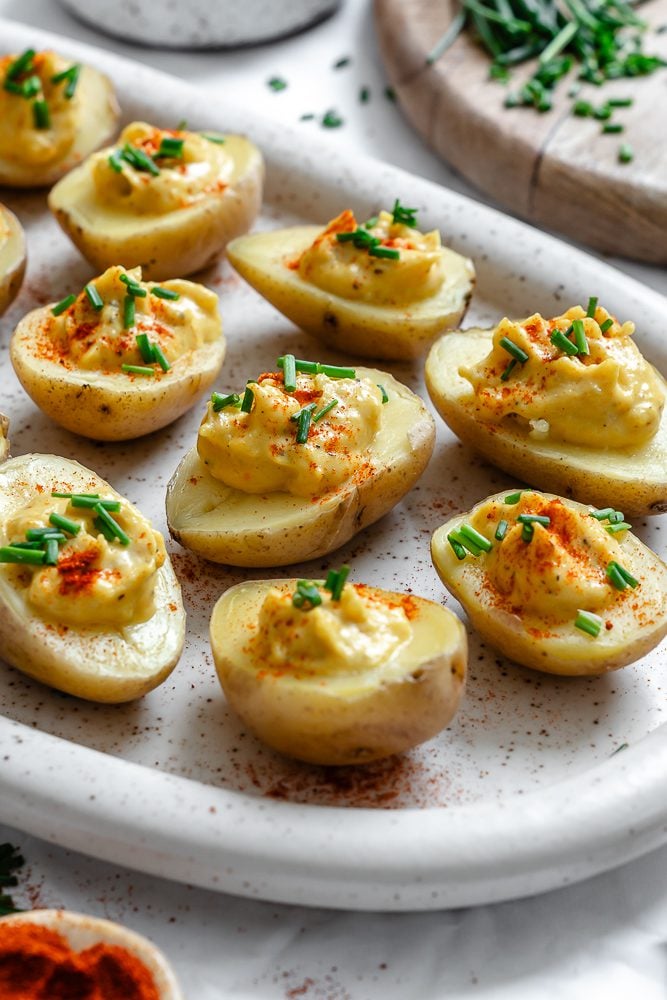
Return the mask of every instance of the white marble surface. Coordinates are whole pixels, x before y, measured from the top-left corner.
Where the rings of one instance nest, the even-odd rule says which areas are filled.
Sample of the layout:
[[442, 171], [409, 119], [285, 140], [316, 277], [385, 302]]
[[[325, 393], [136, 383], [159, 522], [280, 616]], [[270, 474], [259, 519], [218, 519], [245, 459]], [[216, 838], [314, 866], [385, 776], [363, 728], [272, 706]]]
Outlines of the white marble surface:
[[[189, 1000], [296, 1000], [402, 1000], [476, 997], [521, 1000], [538, 997], [655, 999], [667, 997], [667, 848], [583, 884], [529, 900], [468, 910], [423, 914], [351, 914], [274, 905], [222, 896], [161, 881], [78, 856], [0, 825], [0, 839], [19, 843], [29, 863], [15, 897], [22, 906], [63, 906], [119, 920], [154, 939], [171, 958]], [[231, 53], [173, 53], [118, 44], [79, 24], [56, 3], [45, 0], [0, 0], [0, 15], [103, 46], [181, 76], [284, 122], [297, 123], [301, 114], [336, 108], [346, 123], [327, 135], [330, 141], [353, 157], [358, 148], [467, 194], [476, 194], [424, 147], [383, 94], [385, 83], [373, 39], [370, 5], [363, 0], [347, 0], [339, 14], [312, 31], [278, 43]], [[666, 272], [627, 262], [615, 262], [623, 269], [663, 292], [667, 292]], [[288, 80], [288, 89], [275, 94], [265, 83], [274, 74]], [[305, 136], [321, 129], [315, 120], [298, 123]], [[371, 89], [370, 103], [360, 105], [357, 94], [363, 85]], [[351, 57], [351, 65], [334, 71], [333, 63], [343, 56]]]

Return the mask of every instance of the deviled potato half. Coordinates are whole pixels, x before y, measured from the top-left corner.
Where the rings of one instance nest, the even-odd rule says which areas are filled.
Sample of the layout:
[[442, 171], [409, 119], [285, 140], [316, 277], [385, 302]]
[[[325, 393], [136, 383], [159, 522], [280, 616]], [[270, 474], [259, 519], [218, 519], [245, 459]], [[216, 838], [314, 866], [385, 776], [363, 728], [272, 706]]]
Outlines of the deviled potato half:
[[162, 537], [139, 511], [94, 472], [73, 461], [51, 455], [31, 454], [12, 459], [0, 466], [0, 647], [2, 658], [17, 669], [51, 687], [88, 700], [114, 703], [137, 699], [161, 683], [175, 667], [183, 648], [185, 619], [179, 584], [166, 554]]
[[549, 320], [537, 314], [516, 323], [504, 318], [495, 330], [469, 329], [448, 334], [435, 343], [426, 362], [426, 384], [434, 405], [455, 434], [492, 463], [532, 485], [602, 506], [612, 502], [630, 515], [653, 514], [667, 510], [667, 382], [644, 358], [631, 339], [635, 324], [618, 321], [591, 298], [587, 310], [578, 305]]
[[183, 279], [173, 279], [160, 284], [143, 281], [140, 268], [128, 270], [116, 265], [86, 285], [79, 295], [72, 294], [60, 302], [32, 311], [18, 325], [10, 343], [10, 357], [18, 377], [29, 396], [51, 418], [69, 430], [92, 439], [110, 441], [132, 439], [164, 427], [182, 415], [212, 385], [223, 363], [225, 344], [216, 294], [203, 286]]
[[108, 78], [92, 67], [76, 63], [55, 52], [28, 49], [22, 53], [3, 56], [0, 60], [0, 184], [20, 188], [52, 185], [107, 140], [115, 129], [120, 113], [112, 86]]
[[126, 126], [115, 146], [103, 149], [85, 161], [54, 187], [49, 196], [49, 206], [59, 223], [86, 259], [99, 271], [119, 263], [129, 268], [141, 265], [145, 277], [155, 280], [193, 273], [210, 264], [233, 238], [250, 229], [261, 205], [264, 168], [261, 153], [250, 141], [240, 136], [161, 129], [139, 121]]
[[16, 216], [5, 206], [0, 203], [0, 316], [5, 312], [15, 299], [20, 289], [24, 277], [26, 266], [26, 244], [24, 231]]
[[446, 588], [459, 600], [481, 637], [513, 661], [536, 670], [567, 676], [598, 675], [631, 664], [655, 647], [667, 633], [667, 565], [632, 533], [623, 513], [610, 506], [598, 509], [564, 498], [527, 489], [491, 495], [465, 514], [453, 517], [434, 533], [431, 548], [433, 563]]
[[211, 621], [211, 642], [217, 673], [229, 703], [250, 731], [273, 749], [300, 760], [325, 765], [360, 764], [402, 752], [437, 735], [454, 717], [464, 688], [467, 659], [466, 631], [454, 614], [438, 604], [413, 595], [394, 593], [360, 584], [345, 584], [346, 567], [329, 573], [326, 581], [282, 580], [245, 582], [232, 587], [216, 602]]
[[428, 464], [434, 445], [434, 422], [421, 399], [386, 372], [365, 368], [355, 369], [300, 360], [288, 355], [278, 359], [278, 371], [263, 373], [240, 394], [213, 393], [199, 431], [197, 446], [186, 454], [167, 488], [167, 518], [171, 535], [184, 546], [210, 560], [239, 566], [264, 567], [293, 564], [332, 552], [391, 509], [410, 490]]
[[351, 210], [346, 210], [324, 228], [310, 225], [253, 234], [234, 240], [228, 248], [228, 257], [235, 268], [258, 292], [297, 325], [331, 347], [359, 356], [400, 361], [421, 356], [439, 334], [458, 324], [465, 313], [474, 288], [475, 274], [472, 261], [441, 245], [439, 232], [422, 233], [417, 229], [416, 210], [404, 208], [397, 199], [392, 212], [384, 212], [360, 225]]

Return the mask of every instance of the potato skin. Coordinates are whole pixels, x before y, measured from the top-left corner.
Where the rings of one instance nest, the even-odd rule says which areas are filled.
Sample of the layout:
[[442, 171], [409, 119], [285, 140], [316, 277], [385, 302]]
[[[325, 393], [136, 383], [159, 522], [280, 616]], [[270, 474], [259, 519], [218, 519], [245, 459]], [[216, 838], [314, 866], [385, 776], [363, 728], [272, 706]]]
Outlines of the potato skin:
[[326, 677], [304, 682], [288, 675], [275, 675], [268, 670], [256, 671], [242, 649], [248, 638], [247, 617], [257, 614], [265, 594], [273, 587], [294, 589], [297, 580], [247, 582], [230, 589], [217, 601], [211, 620], [211, 643], [216, 669], [227, 699], [249, 730], [279, 753], [318, 765], [358, 765], [402, 752], [437, 735], [453, 718], [464, 690], [467, 665], [467, 638], [462, 623], [448, 610], [425, 599], [412, 597], [418, 611], [414, 631], [432, 629], [432, 638], [423, 645], [429, 652], [420, 656], [407, 649], [405, 665], [391, 676], [355, 677], [356, 691], [342, 691]]
[[25, 274], [27, 259], [25, 235], [22, 227], [15, 215], [5, 205], [0, 204], [0, 227], [6, 226], [9, 230], [9, 237], [5, 244], [0, 247], [0, 316], [7, 310], [16, 297], [22, 285]]
[[[597, 639], [592, 640], [568, 623], [554, 636], [538, 637], [527, 632], [523, 619], [495, 606], [484, 586], [483, 562], [468, 558], [463, 562], [458, 561], [447, 540], [447, 535], [469, 519], [471, 511], [452, 518], [435, 531], [431, 543], [431, 557], [437, 572], [448, 591], [461, 603], [473, 626], [482, 637], [509, 659], [524, 666], [544, 672], [564, 676], [594, 676], [618, 669], [638, 660], [657, 645], [667, 633], [667, 565], [631, 533], [624, 540], [623, 565], [638, 579], [653, 603], [651, 620], [638, 625], [626, 616], [616, 618], [614, 630], [603, 629]], [[560, 498], [569, 506], [586, 513], [590, 510], [587, 506], [565, 498]], [[481, 500], [473, 510], [491, 500], [504, 498], [509, 490]], [[542, 493], [548, 500], [554, 495]], [[607, 617], [614, 619], [614, 615], [608, 611]]]
[[10, 341], [10, 359], [21, 384], [37, 406], [57, 423], [75, 433], [100, 441], [117, 441], [133, 439], [160, 429], [180, 417], [211, 387], [220, 371], [225, 353], [225, 340], [222, 334], [217, 342], [205, 344], [175, 360], [170, 371], [150, 378], [121, 372], [108, 374], [82, 369], [68, 369], [58, 363], [36, 353], [35, 346], [40, 342], [37, 334], [51, 306], [31, 311], [19, 324]]
[[[469, 383], [458, 375], [459, 365], [473, 365], [490, 351], [493, 330], [472, 329], [446, 334], [433, 345], [426, 362], [425, 381], [431, 399], [439, 413], [455, 434], [493, 464], [537, 488], [602, 507], [612, 504], [632, 517], [667, 512], [667, 409], [663, 412], [658, 432], [652, 441], [633, 452], [579, 448], [561, 442], [547, 443], [530, 441], [526, 435], [503, 424], [487, 424], [477, 420], [471, 407], [465, 402], [470, 393]], [[659, 374], [667, 393], [667, 384]]]
[[[384, 432], [372, 454], [376, 470], [371, 476], [342, 484], [338, 489], [314, 501], [281, 493], [262, 495], [244, 494], [226, 487], [212, 478], [199, 458], [195, 446], [182, 460], [167, 488], [166, 510], [170, 533], [176, 541], [211, 561], [246, 567], [271, 567], [291, 564], [317, 558], [335, 550], [391, 509], [412, 487], [428, 464], [435, 442], [434, 422], [422, 401], [389, 374], [372, 369], [358, 368], [356, 372], [384, 385], [391, 400], [383, 406]], [[396, 438], [390, 429], [395, 421], [398, 429]]]
[[286, 267], [286, 262], [296, 260], [322, 230], [317, 226], [303, 226], [283, 230], [254, 234], [234, 240], [228, 247], [228, 258], [238, 272], [265, 298], [298, 326], [332, 348], [357, 356], [390, 360], [406, 360], [422, 356], [433, 341], [442, 331], [458, 324], [466, 312], [475, 285], [475, 272], [471, 261], [443, 247], [448, 277], [439, 295], [407, 307], [391, 308], [343, 299], [303, 280], [296, 270]]
[[264, 170], [263, 160], [258, 149], [242, 137], [228, 136], [225, 144], [231, 153], [243, 158], [244, 168], [222, 194], [208, 196], [191, 206], [159, 216], [137, 216], [116, 214], [112, 209], [102, 209], [96, 199], [88, 162], [81, 164], [51, 190], [48, 203], [60, 226], [94, 268], [99, 271], [120, 263], [126, 268], [141, 266], [144, 280], [161, 281], [175, 276], [184, 277], [202, 269], [213, 262], [231, 239], [247, 231], [253, 224], [261, 205]]

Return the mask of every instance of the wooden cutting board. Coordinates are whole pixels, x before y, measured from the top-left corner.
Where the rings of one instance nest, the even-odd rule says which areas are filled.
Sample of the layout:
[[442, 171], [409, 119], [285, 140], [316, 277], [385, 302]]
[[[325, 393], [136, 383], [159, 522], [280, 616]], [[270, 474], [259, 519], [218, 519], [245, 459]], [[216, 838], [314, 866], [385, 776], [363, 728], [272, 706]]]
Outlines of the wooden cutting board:
[[[530, 222], [552, 228], [601, 251], [653, 263], [667, 264], [667, 67], [647, 77], [611, 81], [600, 88], [585, 84], [578, 97], [599, 106], [612, 97], [633, 97], [634, 107], [616, 110], [612, 119], [625, 125], [623, 134], [601, 135], [601, 121], [572, 115], [568, 81], [560, 81], [552, 111], [541, 114], [530, 108], [505, 109], [503, 103], [509, 88], [489, 79], [489, 58], [467, 30], [432, 67], [425, 60], [459, 8], [454, 0], [375, 0], [375, 14], [381, 54], [390, 80], [406, 116], [437, 152], [469, 181]], [[641, 7], [641, 16], [654, 27], [667, 24], [667, 0], [653, 0]], [[649, 32], [644, 51], [667, 58], [667, 32]], [[532, 71], [532, 63], [513, 70], [510, 90], [517, 90]], [[635, 152], [633, 162], [621, 165], [617, 159], [620, 143], [629, 142]]]

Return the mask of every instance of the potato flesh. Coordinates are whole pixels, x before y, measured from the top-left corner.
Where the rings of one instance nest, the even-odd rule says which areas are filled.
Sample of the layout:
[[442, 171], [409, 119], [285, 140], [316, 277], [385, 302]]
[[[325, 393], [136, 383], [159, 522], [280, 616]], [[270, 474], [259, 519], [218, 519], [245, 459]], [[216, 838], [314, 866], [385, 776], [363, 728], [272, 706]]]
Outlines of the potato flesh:
[[[26, 264], [26, 248], [23, 230], [16, 216], [4, 206], [0, 204], [0, 316], [4, 313], [14, 300], [20, 289], [24, 276]], [[5, 231], [7, 236], [3, 238]]]
[[[492, 330], [471, 329], [447, 334], [434, 344], [426, 363], [426, 384], [432, 400], [441, 416], [462, 441], [474, 448], [492, 463], [540, 489], [548, 490], [602, 507], [612, 504], [630, 516], [667, 511], [667, 409], [663, 413], [657, 435], [642, 447], [632, 450], [596, 450], [542, 439], [532, 440], [527, 433], [504, 424], [486, 424], [475, 419], [470, 383], [458, 374], [459, 367], [469, 367], [481, 361], [491, 350]], [[667, 393], [667, 384], [658, 374]]]
[[[474, 511], [491, 500], [504, 498], [509, 491], [482, 500], [471, 512], [451, 518], [434, 533], [431, 545], [432, 561], [443, 583], [463, 606], [473, 625], [482, 637], [511, 660], [534, 669], [567, 676], [597, 675], [632, 663], [656, 646], [667, 632], [667, 566], [631, 533], [622, 542], [622, 565], [641, 583], [637, 591], [628, 590], [626, 600], [599, 613], [603, 620], [612, 622], [613, 629], [603, 628], [596, 639], [574, 627], [574, 619], [559, 623], [534, 616], [517, 616], [497, 606], [493, 593], [485, 583], [484, 557], [466, 556], [465, 560], [458, 560], [446, 536], [469, 519]], [[566, 506], [588, 515], [590, 507], [561, 497]], [[550, 500], [553, 495], [542, 493]]]
[[[465, 681], [467, 654], [466, 633], [457, 617], [436, 603], [413, 597], [417, 609], [411, 641], [387, 661], [362, 674], [303, 678], [261, 670], [246, 649], [264, 599], [270, 589], [295, 590], [296, 580], [279, 581], [252, 581], [232, 587], [216, 602], [211, 621], [211, 643], [218, 676], [229, 702], [248, 728], [264, 742], [284, 754], [314, 763], [335, 765], [362, 763], [403, 751], [436, 735], [448, 724], [457, 709]], [[396, 600], [403, 595], [389, 595]]]

